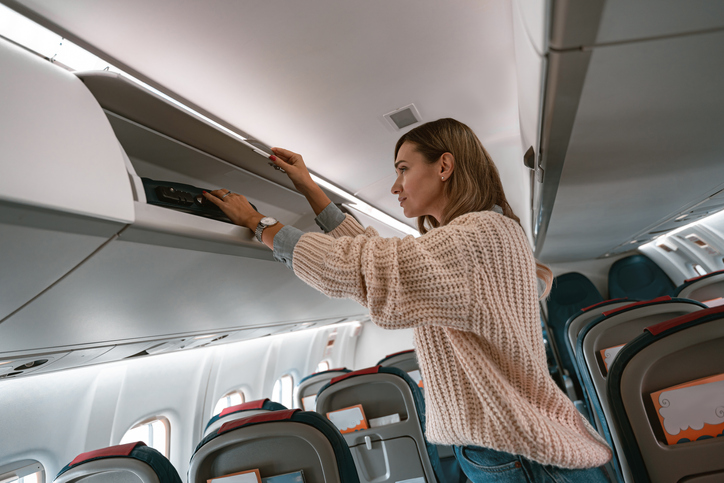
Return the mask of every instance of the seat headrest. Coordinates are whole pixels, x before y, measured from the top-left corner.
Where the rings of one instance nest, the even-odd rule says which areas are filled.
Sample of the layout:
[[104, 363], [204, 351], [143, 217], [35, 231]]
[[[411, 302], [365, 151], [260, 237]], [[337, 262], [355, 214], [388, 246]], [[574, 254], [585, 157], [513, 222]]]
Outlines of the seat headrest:
[[363, 369], [351, 372], [336, 377], [331, 380], [328, 385], [336, 384], [337, 383], [348, 378], [357, 376], [362, 375], [371, 374], [375, 374], [379, 372], [381, 367], [382, 366], [378, 365], [373, 367]]
[[282, 410], [259, 414], [245, 418], [226, 423], [220, 427], [216, 434], [219, 435], [238, 428], [249, 425], [267, 422], [287, 420], [291, 418], [295, 412], [302, 410], [300, 409], [291, 409], [287, 410]]
[[624, 298], [619, 298], [602, 301], [581, 309], [581, 312], [586, 312], [599, 306], [611, 304], [628, 300], [628, 297], [622, 297]]
[[724, 314], [724, 306], [719, 306], [683, 315], [673, 319], [662, 322], [646, 328], [644, 330], [655, 336], [662, 334], [664, 332], [691, 322], [697, 320], [701, 320], [705, 318], [714, 318], [718, 315]]
[[645, 301], [637, 302], [630, 304], [608, 311], [602, 313], [603, 316], [607, 317], [618, 312], [628, 310], [634, 307], [640, 306], [644, 306], [673, 300], [670, 296], [662, 296], [654, 299]]
[[68, 466], [72, 467], [84, 462], [95, 459], [119, 456], [129, 456], [132, 451], [138, 446], [145, 446], [145, 443], [141, 441], [103, 448], [83, 453], [77, 456]]

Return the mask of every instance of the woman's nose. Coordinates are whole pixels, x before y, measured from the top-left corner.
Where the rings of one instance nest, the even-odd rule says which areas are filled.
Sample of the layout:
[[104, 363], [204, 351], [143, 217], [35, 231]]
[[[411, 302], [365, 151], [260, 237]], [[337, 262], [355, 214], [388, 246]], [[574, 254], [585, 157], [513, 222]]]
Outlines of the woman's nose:
[[400, 193], [401, 191], [400, 186], [399, 186], [397, 181], [392, 185], [391, 189], [391, 193], [394, 195], [396, 195]]

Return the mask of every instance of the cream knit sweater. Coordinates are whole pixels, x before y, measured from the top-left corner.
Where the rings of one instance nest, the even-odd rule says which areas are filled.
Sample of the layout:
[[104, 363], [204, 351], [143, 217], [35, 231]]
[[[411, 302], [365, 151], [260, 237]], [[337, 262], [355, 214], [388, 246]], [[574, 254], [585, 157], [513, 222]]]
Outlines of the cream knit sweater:
[[366, 230], [350, 217], [329, 234], [307, 233], [301, 237], [293, 252], [293, 270], [302, 280], [330, 297], [351, 298], [369, 309], [372, 321], [385, 329], [414, 328], [414, 342], [425, 387], [427, 438], [430, 442], [451, 445], [473, 445], [521, 455], [538, 462], [568, 468], [588, 468], [602, 465], [609, 461], [611, 453], [605, 442], [588, 424], [549, 376], [540, 323], [534, 259], [522, 228], [513, 220], [494, 212], [475, 212], [460, 216], [447, 225], [433, 230], [418, 238], [381, 238], [372, 227]]

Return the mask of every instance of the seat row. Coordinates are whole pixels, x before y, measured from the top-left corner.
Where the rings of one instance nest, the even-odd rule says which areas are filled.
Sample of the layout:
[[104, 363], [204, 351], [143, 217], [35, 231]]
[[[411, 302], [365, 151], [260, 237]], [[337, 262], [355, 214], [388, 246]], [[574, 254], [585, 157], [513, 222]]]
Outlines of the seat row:
[[[583, 402], [582, 411], [608, 440], [614, 450], [613, 470], [619, 481], [724, 481], [724, 438], [708, 441], [724, 434], [724, 376], [724, 308], [710, 302], [724, 296], [724, 272], [715, 272], [686, 282], [671, 292], [679, 297], [666, 295], [643, 301], [621, 298], [604, 301], [595, 299], [588, 288], [591, 283], [580, 274], [566, 274], [557, 288], [565, 287], [564, 293], [551, 298], [560, 316], [562, 306], [594, 302], [586, 307], [578, 307], [565, 321], [553, 320], [555, 309], [549, 316], [557, 330], [558, 350], [577, 384]], [[696, 297], [703, 301], [689, 299], [681, 296]]]
[[[251, 469], [258, 470], [261, 476], [293, 474], [302, 471], [305, 482], [373, 482], [395, 481], [455, 483], [465, 480], [461, 471], [451, 476], [443, 473], [436, 446], [427, 443], [424, 434], [424, 400], [417, 382], [406, 374], [418, 369], [413, 351], [404, 351], [379, 361], [392, 366], [379, 365], [358, 371], [336, 369], [308, 377], [309, 384], [300, 385], [298, 402], [311, 386], [319, 386], [316, 404], [317, 412], [289, 409], [268, 399], [251, 402], [227, 408], [209, 421], [191, 460], [188, 475], [188, 482], [203, 482]], [[178, 475], [165, 457], [141, 442], [102, 449], [81, 455], [59, 473], [55, 481], [64, 483], [89, 481], [93, 478], [105, 481], [112, 476], [117, 482], [180, 482]], [[378, 425], [351, 432], [362, 421], [356, 420], [333, 424], [325, 415], [355, 406], [363, 408], [366, 422], [383, 421]]]

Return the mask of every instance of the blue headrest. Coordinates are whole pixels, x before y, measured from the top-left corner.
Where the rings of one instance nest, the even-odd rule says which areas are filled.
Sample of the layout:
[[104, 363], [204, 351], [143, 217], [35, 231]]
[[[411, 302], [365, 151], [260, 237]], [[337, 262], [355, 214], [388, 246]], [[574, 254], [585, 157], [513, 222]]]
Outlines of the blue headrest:
[[577, 272], [571, 272], [556, 277], [553, 284], [547, 304], [548, 310], [548, 325], [552, 332], [562, 364], [569, 372], [574, 373], [575, 365], [567, 351], [562, 349], [568, 345], [566, 340], [565, 327], [567, 320], [582, 309], [598, 303], [604, 300], [599, 291], [587, 277]]
[[674, 295], [675, 287], [673, 283], [661, 268], [649, 258], [640, 254], [624, 258], [615, 262], [611, 267], [609, 273], [609, 298], [626, 297], [647, 300], [667, 295]]

